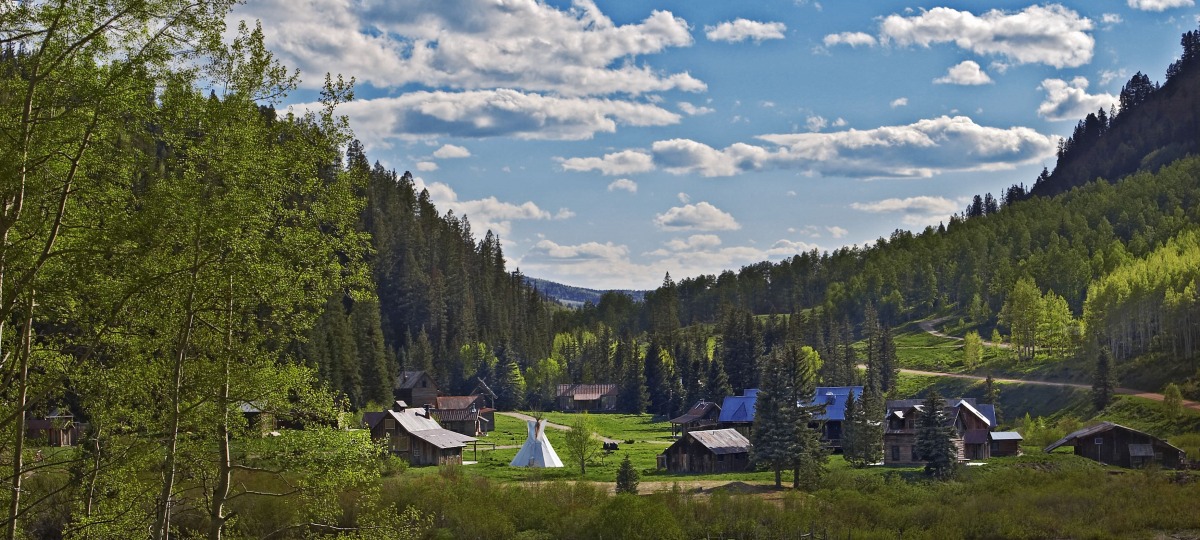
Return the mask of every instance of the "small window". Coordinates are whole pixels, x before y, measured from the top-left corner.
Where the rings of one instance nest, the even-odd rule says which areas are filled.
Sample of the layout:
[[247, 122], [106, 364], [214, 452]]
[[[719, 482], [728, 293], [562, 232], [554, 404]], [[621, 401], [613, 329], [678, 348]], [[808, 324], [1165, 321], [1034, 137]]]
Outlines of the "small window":
[[1096, 437], [1094, 440], [1094, 444], [1097, 445], [1102, 445], [1104, 440], [1103, 437]]
[[892, 456], [892, 460], [897, 462], [900, 461], [900, 446], [892, 446], [891, 449]]

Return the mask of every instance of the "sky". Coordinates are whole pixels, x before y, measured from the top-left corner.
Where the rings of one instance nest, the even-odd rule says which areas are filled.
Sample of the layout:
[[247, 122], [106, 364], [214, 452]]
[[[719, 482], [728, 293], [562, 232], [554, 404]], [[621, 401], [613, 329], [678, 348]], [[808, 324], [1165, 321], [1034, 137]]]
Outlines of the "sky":
[[326, 73], [355, 78], [355, 100], [340, 107], [370, 159], [398, 172], [410, 171], [441, 211], [467, 216], [478, 239], [489, 229], [500, 237], [510, 270], [571, 285], [601, 289], [657, 288], [668, 271], [675, 281], [811, 251], [867, 245], [897, 229], [919, 231], [965, 209], [974, 194], [999, 193], [1012, 184], [1031, 184], [1044, 166], [1053, 169], [1056, 145], [1086, 113], [1113, 106], [1123, 84], [1139, 70], [1158, 82], [1180, 51], [1179, 36], [1200, 22], [1194, 0], [1102, 0], [1039, 4], [1024, 2], [697, 1], [399, 0], [250, 0], [230, 14], [233, 20], [261, 20], [268, 46], [282, 64], [300, 70], [303, 83], [280, 104], [300, 111], [313, 106]]

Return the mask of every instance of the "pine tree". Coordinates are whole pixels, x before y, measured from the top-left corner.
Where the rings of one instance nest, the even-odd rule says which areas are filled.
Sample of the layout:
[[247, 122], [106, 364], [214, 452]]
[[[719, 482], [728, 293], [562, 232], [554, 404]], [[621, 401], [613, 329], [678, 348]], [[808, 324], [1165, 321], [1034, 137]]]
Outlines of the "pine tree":
[[841, 443], [844, 459], [854, 467], [864, 467], [865, 463], [862, 457], [862, 446], [861, 442], [862, 433], [858, 421], [861, 416], [859, 403], [852, 391], [847, 397], [844, 412], [844, 417]]
[[626, 338], [618, 341], [616, 354], [620, 368], [624, 371], [620, 388], [618, 392], [620, 406], [624, 412], [635, 414], [644, 413], [649, 405], [649, 392], [646, 385], [646, 378], [643, 363], [637, 352], [638, 346], [636, 341], [631, 338]]
[[1000, 404], [1000, 388], [995, 383], [990, 372], [985, 379], [985, 394], [984, 399], [989, 403], [993, 405], [996, 423], [998, 425], [1002, 423], [1002, 410]]
[[618, 469], [616, 479], [616, 493], [620, 494], [624, 493], [634, 495], [638, 494], [639, 474], [632, 464], [629, 455], [626, 453]]
[[1110, 404], [1115, 392], [1116, 382], [1111, 370], [1111, 353], [1107, 347], [1102, 347], [1098, 354], [1092, 389], [1092, 397], [1094, 409], [1098, 411], [1102, 410]]
[[765, 358], [755, 409], [755, 416], [751, 437], [753, 461], [768, 466], [773, 472], [776, 488], [782, 487], [782, 469], [793, 461], [796, 432], [795, 420], [797, 407], [795, 401], [791, 400], [785, 372], [785, 361], [783, 351], [776, 351]]
[[707, 377], [705, 398], [716, 403], [721, 403], [724, 398], [733, 394], [727, 375], [724, 370], [723, 365], [719, 358], [715, 358], [709, 361]]
[[924, 473], [941, 481], [953, 477], [957, 463], [957, 448], [953, 442], [954, 434], [953, 426], [948, 425], [944, 410], [946, 401], [933, 388], [922, 405], [923, 410], [919, 419], [915, 442], [917, 457], [926, 462]]
[[355, 338], [362, 384], [362, 403], [356, 404], [362, 406], [367, 403], [386, 404], [390, 402], [392, 397], [391, 362], [385, 348], [379, 315], [378, 302], [373, 299], [356, 301], [350, 313], [350, 325]]
[[879, 346], [880, 366], [880, 389], [882, 394], [886, 394], [894, 390], [898, 381], [899, 371], [899, 361], [896, 354], [896, 348], [892, 333], [890, 326], [884, 325], [881, 330], [880, 342]]

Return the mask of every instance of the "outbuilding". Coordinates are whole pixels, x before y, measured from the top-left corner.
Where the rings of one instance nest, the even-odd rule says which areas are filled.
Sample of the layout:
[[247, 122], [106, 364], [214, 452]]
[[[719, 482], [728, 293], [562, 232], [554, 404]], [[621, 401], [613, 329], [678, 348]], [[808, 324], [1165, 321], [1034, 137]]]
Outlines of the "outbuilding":
[[1138, 468], [1154, 463], [1164, 468], [1179, 469], [1186, 465], [1186, 456], [1184, 451], [1160, 439], [1146, 433], [1118, 424], [1106, 421], [1097, 425], [1075, 431], [1045, 448], [1045, 452], [1049, 453], [1062, 446], [1073, 446], [1075, 454], [1104, 464], [1130, 468]]
[[751, 446], [749, 440], [735, 429], [723, 429], [687, 432], [658, 456], [659, 466], [673, 473], [717, 473], [746, 471], [750, 466], [749, 454]]

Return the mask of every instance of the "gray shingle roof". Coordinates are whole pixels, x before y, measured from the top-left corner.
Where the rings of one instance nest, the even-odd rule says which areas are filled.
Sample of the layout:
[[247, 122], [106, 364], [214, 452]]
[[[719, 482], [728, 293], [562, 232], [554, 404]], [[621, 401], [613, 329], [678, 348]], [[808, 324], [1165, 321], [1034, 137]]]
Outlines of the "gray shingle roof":
[[751, 445], [747, 438], [734, 429], [720, 429], [718, 430], [695, 431], [689, 432], [686, 436], [694, 438], [697, 442], [704, 446], [715, 454], [728, 454], [748, 452]]

